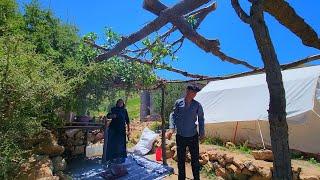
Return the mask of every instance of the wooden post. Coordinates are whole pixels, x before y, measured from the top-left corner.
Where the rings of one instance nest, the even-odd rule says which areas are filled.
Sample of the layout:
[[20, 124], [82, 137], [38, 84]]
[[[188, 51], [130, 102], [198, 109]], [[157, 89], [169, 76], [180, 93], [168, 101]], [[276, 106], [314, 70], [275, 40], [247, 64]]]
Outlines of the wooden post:
[[166, 135], [165, 124], [164, 110], [165, 98], [165, 85], [162, 85], [161, 88], [162, 99], [161, 104], [161, 111], [162, 127], [161, 125], [162, 133], [162, 155], [163, 165], [167, 165], [166, 152], [166, 140], [165, 133]]
[[233, 143], [236, 144], [236, 137], [237, 133], [238, 125], [239, 122], [237, 120], [235, 131], [234, 132]]

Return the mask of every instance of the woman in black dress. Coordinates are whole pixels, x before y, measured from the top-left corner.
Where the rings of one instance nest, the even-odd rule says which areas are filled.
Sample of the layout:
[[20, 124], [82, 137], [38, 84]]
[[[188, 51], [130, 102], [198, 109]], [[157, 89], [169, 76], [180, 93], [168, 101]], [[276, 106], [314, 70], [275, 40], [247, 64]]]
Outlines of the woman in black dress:
[[124, 162], [125, 158], [127, 157], [126, 144], [126, 126], [127, 124], [127, 128], [128, 136], [130, 131], [129, 120], [128, 114], [123, 100], [119, 99], [117, 102], [115, 107], [111, 108], [111, 113], [108, 113], [107, 118], [112, 120], [110, 124], [105, 130], [104, 136], [105, 140], [103, 151], [103, 162]]

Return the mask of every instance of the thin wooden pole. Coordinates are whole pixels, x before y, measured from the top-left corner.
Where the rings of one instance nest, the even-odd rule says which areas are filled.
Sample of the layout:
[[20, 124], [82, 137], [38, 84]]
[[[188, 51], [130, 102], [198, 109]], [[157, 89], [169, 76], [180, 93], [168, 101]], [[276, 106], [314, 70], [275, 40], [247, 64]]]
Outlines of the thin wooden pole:
[[165, 125], [164, 109], [165, 99], [165, 85], [162, 85], [161, 88], [162, 99], [161, 104], [161, 111], [162, 127], [161, 125], [162, 133], [162, 155], [163, 165], [167, 165], [166, 152], [166, 143], [165, 132], [166, 134]]
[[233, 142], [235, 145], [236, 141], [235, 143], [236, 140], [236, 136], [238, 127], [238, 123], [239, 123], [237, 120], [236, 127], [234, 133]]

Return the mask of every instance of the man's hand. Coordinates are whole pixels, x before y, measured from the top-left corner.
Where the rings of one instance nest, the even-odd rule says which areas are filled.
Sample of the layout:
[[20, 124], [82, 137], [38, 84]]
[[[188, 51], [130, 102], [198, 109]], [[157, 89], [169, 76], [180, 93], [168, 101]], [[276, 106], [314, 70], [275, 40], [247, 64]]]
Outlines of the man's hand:
[[170, 140], [174, 132], [174, 129], [172, 129], [168, 130], [168, 132], [166, 134], [166, 138]]

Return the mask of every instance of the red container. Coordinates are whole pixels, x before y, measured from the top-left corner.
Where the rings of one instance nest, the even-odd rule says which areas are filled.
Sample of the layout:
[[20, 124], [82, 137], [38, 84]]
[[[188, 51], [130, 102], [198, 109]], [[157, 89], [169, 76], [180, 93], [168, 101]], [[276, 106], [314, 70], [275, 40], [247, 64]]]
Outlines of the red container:
[[156, 154], [155, 152], [156, 156], [156, 161], [161, 161], [162, 159], [162, 149], [163, 148], [160, 147], [156, 148]]

